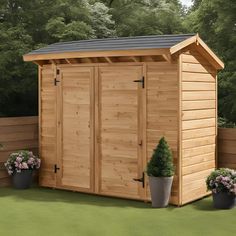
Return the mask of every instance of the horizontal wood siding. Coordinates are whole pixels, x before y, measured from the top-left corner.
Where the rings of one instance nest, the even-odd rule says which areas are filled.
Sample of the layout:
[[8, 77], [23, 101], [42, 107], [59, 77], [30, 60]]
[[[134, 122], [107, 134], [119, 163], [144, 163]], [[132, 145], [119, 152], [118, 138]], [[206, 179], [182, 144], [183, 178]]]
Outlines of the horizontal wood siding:
[[218, 131], [218, 167], [224, 167], [234, 169], [236, 170], [236, 129], [234, 128], [219, 128]]
[[215, 168], [216, 129], [216, 82], [215, 76], [216, 72], [205, 59], [204, 59], [196, 52], [187, 52], [182, 55], [182, 71], [181, 75], [182, 81], [182, 132], [182, 144], [181, 142], [182, 150], [182, 204], [189, 202], [206, 195], [207, 193], [205, 183], [206, 176]]
[[38, 119], [37, 115], [32, 117], [24, 117], [4, 118], [0, 118], [0, 143], [3, 144], [3, 148], [0, 151], [0, 186], [6, 186], [10, 184], [10, 179], [4, 166], [4, 163], [7, 159], [10, 153], [19, 150], [25, 149], [33, 151], [36, 155], [38, 152]]
[[[170, 202], [174, 204], [178, 204], [178, 159], [177, 151], [178, 121], [177, 119], [178, 115], [178, 75], [177, 64], [172, 64], [165, 62], [167, 63], [160, 63], [153, 65], [147, 65], [147, 159], [149, 160], [151, 157], [154, 149], [163, 135], [165, 137], [173, 153], [176, 169]], [[149, 187], [148, 186], [147, 191], [148, 198], [150, 199]]]

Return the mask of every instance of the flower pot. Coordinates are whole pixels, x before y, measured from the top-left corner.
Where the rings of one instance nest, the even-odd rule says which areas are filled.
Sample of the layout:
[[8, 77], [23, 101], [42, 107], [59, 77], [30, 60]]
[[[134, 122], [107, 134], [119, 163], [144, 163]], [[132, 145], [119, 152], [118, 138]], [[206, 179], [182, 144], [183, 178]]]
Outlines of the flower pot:
[[213, 204], [215, 208], [220, 209], [229, 209], [234, 207], [235, 205], [235, 195], [227, 193], [228, 192], [221, 192], [217, 193], [212, 193], [213, 199]]
[[14, 188], [19, 189], [25, 189], [30, 188], [32, 181], [32, 175], [33, 171], [31, 170], [23, 170], [19, 173], [17, 173], [17, 172], [13, 174], [12, 179]]
[[151, 196], [152, 203], [152, 207], [157, 208], [162, 208], [167, 206], [168, 205], [171, 191], [171, 188], [173, 180], [173, 176], [171, 177], [155, 177], [149, 176], [149, 181]]

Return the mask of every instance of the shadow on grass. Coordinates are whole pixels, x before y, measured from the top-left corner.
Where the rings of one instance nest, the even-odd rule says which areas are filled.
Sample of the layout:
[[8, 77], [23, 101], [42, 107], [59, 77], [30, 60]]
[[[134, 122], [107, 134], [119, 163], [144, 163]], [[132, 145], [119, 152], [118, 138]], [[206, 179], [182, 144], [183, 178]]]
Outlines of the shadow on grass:
[[197, 209], [195, 210], [206, 211], [215, 211], [219, 210], [213, 207], [212, 197], [206, 197], [202, 199], [196, 201], [191, 204], [192, 208]]
[[197, 210], [204, 211], [215, 211], [218, 209], [213, 208], [211, 196], [194, 202], [181, 207], [177, 207], [170, 204], [167, 208], [157, 209], [159, 208], [152, 208], [150, 203], [140, 201], [123, 199], [112, 197], [99, 196], [91, 194], [82, 193], [56, 189], [38, 187], [34, 187], [30, 189], [23, 190], [19, 190], [8, 187], [3, 187], [5, 188], [0, 188], [0, 199], [6, 197], [14, 197], [18, 201], [27, 201], [50, 202], [57, 202], [57, 203], [61, 202], [71, 204], [75, 204], [97, 206], [109, 207], [126, 208], [134, 208], [149, 209], [159, 211], [157, 210], [164, 211], [162, 210], [172, 211], [180, 209], [187, 207], [190, 207]]
[[8, 188], [0, 188], [0, 199], [4, 197], [9, 197], [9, 196], [13, 197], [19, 201], [27, 201], [50, 202], [60, 202], [76, 204], [87, 205], [92, 205], [108, 207], [117, 207], [124, 208], [128, 207], [135, 208], [141, 208], [146, 209], [151, 208], [151, 204], [139, 201], [134, 200], [118, 199], [120, 198], [110, 197], [98, 196], [90, 194], [75, 192], [64, 190], [53, 189], [37, 187], [34, 187], [30, 189], [23, 190], [19, 190], [6, 187]]

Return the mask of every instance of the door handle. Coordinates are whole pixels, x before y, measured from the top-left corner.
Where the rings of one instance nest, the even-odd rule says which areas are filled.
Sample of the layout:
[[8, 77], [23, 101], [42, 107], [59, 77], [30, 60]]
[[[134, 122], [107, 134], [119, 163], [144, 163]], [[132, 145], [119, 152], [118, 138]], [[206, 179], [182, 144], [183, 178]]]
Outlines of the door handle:
[[142, 78], [139, 80], [135, 80], [132, 82], [138, 82], [142, 84], [142, 87], [143, 89], [145, 84], [144, 77], [143, 75]]

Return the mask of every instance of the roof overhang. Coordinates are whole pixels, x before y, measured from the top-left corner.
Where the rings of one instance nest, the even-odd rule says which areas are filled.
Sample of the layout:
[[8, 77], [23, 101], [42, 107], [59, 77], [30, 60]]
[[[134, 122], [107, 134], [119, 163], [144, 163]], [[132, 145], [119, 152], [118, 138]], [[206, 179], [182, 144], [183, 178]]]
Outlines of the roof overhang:
[[170, 50], [171, 55], [173, 55], [180, 52], [186, 48], [190, 46], [195, 46], [197, 51], [208, 60], [210, 64], [211, 64], [218, 70], [220, 70], [224, 68], [224, 64], [216, 55], [203, 41], [199, 36], [198, 34], [177, 44], [171, 47]]
[[59, 59], [63, 59], [67, 58], [68, 59], [77, 58], [98, 57], [110, 57], [131, 56], [152, 56], [165, 54], [169, 53], [169, 48], [165, 48], [163, 49], [147, 49], [129, 50], [125, 50], [99, 51], [69, 52], [57, 53], [37, 54], [27, 54], [23, 56], [24, 61], [29, 61], [46, 60]]
[[23, 56], [24, 61], [32, 61], [39, 65], [43, 65], [44, 61], [63, 60], [69, 61], [70, 59], [97, 58], [101, 57], [105, 58], [109, 61], [113, 61], [108, 58], [117, 57], [135, 57], [156, 56], [161, 55], [166, 61], [170, 61], [172, 55], [177, 55], [189, 48], [194, 47], [202, 56], [206, 58], [209, 62], [215, 69], [219, 70], [224, 68], [224, 64], [208, 46], [201, 39], [198, 34], [197, 34], [169, 48], [130, 49], [118, 50], [102, 50], [84, 51], [62, 52], [44, 53], [38, 54], [30, 53]]

